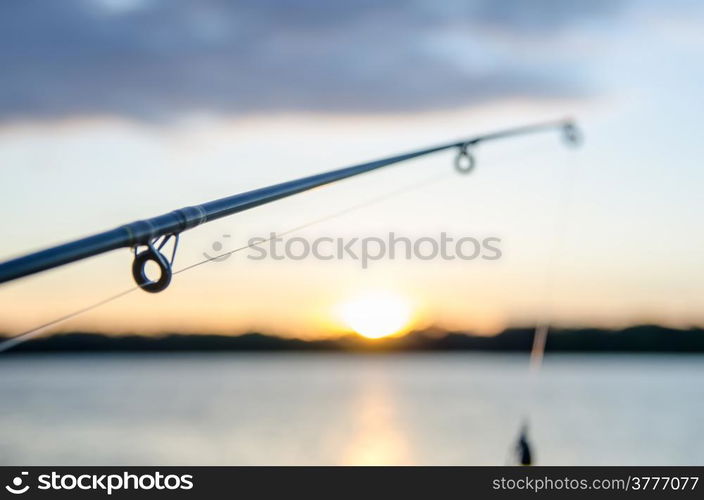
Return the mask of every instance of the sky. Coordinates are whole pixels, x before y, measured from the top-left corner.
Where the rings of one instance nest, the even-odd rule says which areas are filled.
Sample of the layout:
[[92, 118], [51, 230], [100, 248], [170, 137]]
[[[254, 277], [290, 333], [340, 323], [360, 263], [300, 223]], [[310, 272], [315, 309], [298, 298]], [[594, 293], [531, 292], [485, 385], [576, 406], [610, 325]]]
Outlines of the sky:
[[[557, 132], [482, 145], [476, 150], [477, 168], [467, 176], [452, 173], [453, 153], [442, 153], [349, 180], [214, 222], [181, 234], [175, 268], [197, 262], [217, 244], [231, 250], [256, 237], [286, 230], [432, 179], [431, 183], [307, 228], [296, 235], [312, 238], [382, 237], [390, 232], [411, 238], [451, 236], [501, 237], [501, 260], [381, 260], [362, 270], [359, 261], [253, 260], [241, 254], [175, 276], [171, 287], [159, 294], [134, 293], [62, 324], [60, 328], [124, 332], [201, 331], [231, 333], [253, 330], [304, 337], [335, 335], [345, 328], [336, 312], [352, 299], [378, 290], [401, 297], [413, 307], [412, 327], [434, 326], [488, 333], [548, 317], [560, 324], [616, 327], [647, 322], [679, 326], [703, 325], [704, 239], [701, 228], [704, 143], [699, 132], [704, 78], [704, 6], [695, 1], [375, 1], [343, 2], [265, 0], [248, 2], [125, 0], [3, 2], [0, 8], [0, 111], [1, 259], [186, 206], [295, 178], [506, 127], [571, 116], [577, 120], [585, 140], [579, 149], [565, 148]], [[125, 249], [0, 286], [0, 332], [17, 333], [131, 287], [131, 250]]]

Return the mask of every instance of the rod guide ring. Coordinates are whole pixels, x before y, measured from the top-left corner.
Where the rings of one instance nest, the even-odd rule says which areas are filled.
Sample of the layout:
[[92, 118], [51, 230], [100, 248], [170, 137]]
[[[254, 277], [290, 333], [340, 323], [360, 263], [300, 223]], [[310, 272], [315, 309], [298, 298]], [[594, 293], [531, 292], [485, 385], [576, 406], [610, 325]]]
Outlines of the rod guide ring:
[[563, 137], [566, 143], [572, 146], [578, 146], [581, 142], [581, 135], [579, 130], [573, 122], [567, 122], [563, 127]]
[[454, 161], [455, 170], [462, 174], [467, 174], [474, 170], [476, 162], [474, 155], [469, 151], [469, 143], [465, 143], [460, 146], [457, 154]]
[[[153, 242], [149, 242], [146, 249], [140, 252], [135, 252], [135, 257], [132, 264], [132, 274], [135, 281], [141, 289], [150, 293], [157, 293], [166, 289], [169, 285], [173, 276], [172, 267], [173, 259], [175, 255], [178, 239], [178, 235], [167, 235], [162, 241], [158, 248], [155, 248]], [[161, 249], [172, 236], [175, 238], [174, 253], [170, 262], [161, 252]], [[146, 273], [146, 266], [149, 261], [156, 263], [160, 270], [160, 274], [158, 280], [151, 280]]]

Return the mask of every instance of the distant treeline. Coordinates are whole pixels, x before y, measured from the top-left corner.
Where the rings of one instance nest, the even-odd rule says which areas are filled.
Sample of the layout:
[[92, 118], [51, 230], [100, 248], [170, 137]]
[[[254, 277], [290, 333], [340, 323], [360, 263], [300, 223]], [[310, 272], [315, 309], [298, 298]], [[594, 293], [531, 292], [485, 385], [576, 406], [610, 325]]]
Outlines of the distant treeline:
[[[173, 334], [158, 336], [134, 335], [112, 336], [94, 333], [67, 333], [34, 339], [14, 347], [10, 352], [123, 352], [194, 351], [347, 351], [378, 352], [437, 351], [482, 351], [523, 352], [530, 350], [534, 330], [530, 328], [510, 328], [495, 336], [480, 336], [456, 332], [415, 332], [402, 337], [373, 340], [366, 340], [353, 334], [332, 340], [300, 340], [256, 333], [229, 336], [223, 335]], [[572, 352], [704, 352], [704, 329], [679, 330], [656, 326], [645, 325], [618, 330], [590, 329], [558, 329], [551, 331], [547, 344], [547, 351]]]

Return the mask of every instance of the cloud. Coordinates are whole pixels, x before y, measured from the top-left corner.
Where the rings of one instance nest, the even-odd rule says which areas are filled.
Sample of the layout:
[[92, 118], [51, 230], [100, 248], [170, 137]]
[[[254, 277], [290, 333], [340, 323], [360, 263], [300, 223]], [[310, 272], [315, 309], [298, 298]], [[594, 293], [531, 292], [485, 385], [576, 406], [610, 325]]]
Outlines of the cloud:
[[19, 2], [3, 2], [0, 8], [0, 120], [102, 114], [157, 119], [195, 111], [229, 114], [280, 111], [368, 112], [432, 110], [518, 96], [541, 98], [584, 96], [590, 92], [589, 83], [579, 71], [579, 64], [564, 47], [566, 33], [583, 22], [618, 15], [614, 1], [566, 2], [561, 0], [515, 1], [397, 1], [255, 0], [247, 1], [65, 0], [61, 2], [26, 0]]

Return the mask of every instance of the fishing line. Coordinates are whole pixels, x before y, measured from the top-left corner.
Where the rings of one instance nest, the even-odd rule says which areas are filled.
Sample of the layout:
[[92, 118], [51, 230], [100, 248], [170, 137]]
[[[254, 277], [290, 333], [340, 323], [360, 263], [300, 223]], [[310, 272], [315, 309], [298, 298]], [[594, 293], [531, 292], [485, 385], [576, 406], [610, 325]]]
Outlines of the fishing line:
[[[421, 181], [384, 194], [322, 217], [275, 234], [269, 238], [252, 243], [189, 265], [173, 272], [173, 274], [180, 274], [210, 262], [256, 246], [276, 238], [296, 233], [310, 227], [345, 215], [361, 209], [434, 184], [454, 176], [453, 172], [447, 172], [432, 176]], [[0, 353], [6, 351], [43, 333], [46, 329], [98, 308], [140, 289], [139, 285], [130, 288], [67, 314], [6, 339], [0, 342]]]
[[130, 288], [104, 299], [90, 305], [57, 318], [0, 342], [0, 352], [3, 352], [19, 344], [29, 340], [42, 333], [45, 329], [95, 309], [120, 298], [130, 293], [139, 289], [138, 285]]
[[342, 216], [355, 211], [387, 200], [401, 195], [433, 184], [450, 177], [455, 177], [453, 173], [445, 173], [433, 176], [423, 181], [390, 192], [323, 217], [311, 221], [279, 233], [273, 233], [273, 235], [265, 239], [258, 239], [257, 243], [252, 243], [235, 249], [203, 260], [176, 271], [172, 274], [178, 274], [214, 260], [218, 260], [240, 251], [252, 248], [280, 237], [289, 235], [307, 228]]
[[554, 227], [552, 233], [552, 239], [544, 272], [541, 312], [535, 326], [532, 345], [530, 353], [528, 374], [526, 382], [527, 386], [525, 391], [526, 399], [523, 416], [515, 449], [518, 463], [522, 465], [530, 465], [535, 461], [528, 438], [529, 420], [534, 408], [538, 378], [543, 365], [546, 343], [553, 320], [555, 283], [559, 269], [560, 258], [563, 250], [574, 196], [573, 196], [578, 159], [571, 157], [567, 162], [568, 168], [563, 169], [564, 173], [560, 182], [561, 186], [560, 195], [556, 204], [557, 215], [554, 220]]

